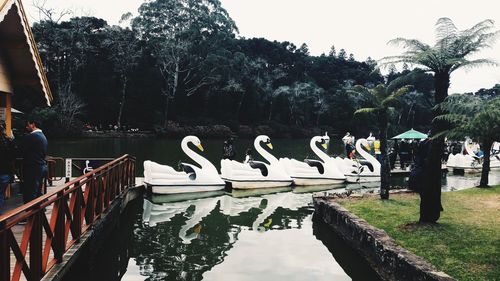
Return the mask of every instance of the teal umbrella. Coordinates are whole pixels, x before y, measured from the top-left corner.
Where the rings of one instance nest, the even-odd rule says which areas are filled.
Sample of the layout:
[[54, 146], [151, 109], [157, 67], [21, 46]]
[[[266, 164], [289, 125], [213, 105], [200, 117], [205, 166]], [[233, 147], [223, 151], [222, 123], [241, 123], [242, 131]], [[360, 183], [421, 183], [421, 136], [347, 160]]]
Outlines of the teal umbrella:
[[392, 138], [393, 139], [424, 139], [428, 137], [427, 134], [422, 133], [413, 129], [407, 131]]

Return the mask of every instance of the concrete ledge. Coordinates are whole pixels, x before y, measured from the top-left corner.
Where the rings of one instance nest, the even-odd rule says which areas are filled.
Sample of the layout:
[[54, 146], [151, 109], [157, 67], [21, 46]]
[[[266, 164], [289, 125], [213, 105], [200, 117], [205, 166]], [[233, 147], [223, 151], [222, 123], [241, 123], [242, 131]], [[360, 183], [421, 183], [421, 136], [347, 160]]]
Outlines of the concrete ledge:
[[116, 199], [112, 203], [107, 212], [103, 213], [100, 219], [94, 223], [90, 230], [80, 237], [80, 242], [74, 244], [63, 256], [63, 262], [56, 264], [45, 274], [41, 281], [56, 281], [63, 280], [80, 256], [91, 256], [98, 251], [102, 244], [106, 241], [105, 237], [109, 235], [119, 222], [121, 214], [129, 202], [139, 197], [144, 191], [144, 185], [139, 185], [141, 186], [132, 187], [128, 189]]
[[315, 212], [338, 234], [353, 248], [361, 254], [378, 274], [385, 280], [396, 280], [427, 281], [431, 280], [446, 281], [456, 280], [443, 272], [440, 272], [432, 265], [422, 258], [397, 245], [395, 241], [387, 235], [385, 231], [376, 228], [369, 224], [364, 220], [356, 216], [328, 197], [314, 197], [314, 202]]

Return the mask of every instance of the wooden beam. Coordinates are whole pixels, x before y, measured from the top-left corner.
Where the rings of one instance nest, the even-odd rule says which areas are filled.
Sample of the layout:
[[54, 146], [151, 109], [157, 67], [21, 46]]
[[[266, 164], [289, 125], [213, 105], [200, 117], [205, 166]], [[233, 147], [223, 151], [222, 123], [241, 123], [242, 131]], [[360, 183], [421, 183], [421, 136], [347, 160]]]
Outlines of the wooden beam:
[[11, 104], [11, 94], [7, 94], [6, 97], [6, 123], [5, 121], [6, 127], [6, 132], [9, 137], [12, 137], [12, 123]]
[[16, 78], [12, 80], [12, 84], [15, 85], [22, 85], [33, 86], [40, 85], [40, 80], [31, 78]]
[[26, 41], [20, 40], [9, 40], [11, 41], [4, 42], [0, 42], [0, 49], [25, 49], [29, 48], [29, 46]]

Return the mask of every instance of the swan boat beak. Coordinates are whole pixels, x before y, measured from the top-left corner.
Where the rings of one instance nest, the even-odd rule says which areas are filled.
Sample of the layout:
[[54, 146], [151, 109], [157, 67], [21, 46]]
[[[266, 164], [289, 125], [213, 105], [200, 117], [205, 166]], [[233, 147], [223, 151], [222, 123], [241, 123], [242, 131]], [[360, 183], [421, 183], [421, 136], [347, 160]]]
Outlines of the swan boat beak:
[[273, 147], [272, 143], [267, 143], [266, 145], [271, 149], [273, 149]]
[[321, 144], [324, 149], [326, 150], [328, 147], [328, 143], [324, 142], [326, 143], [323, 143]]
[[204, 150], [203, 146], [200, 144], [198, 144], [197, 147], [199, 150], [203, 152]]
[[364, 145], [365, 148], [369, 151], [371, 151], [371, 147], [368, 145]]

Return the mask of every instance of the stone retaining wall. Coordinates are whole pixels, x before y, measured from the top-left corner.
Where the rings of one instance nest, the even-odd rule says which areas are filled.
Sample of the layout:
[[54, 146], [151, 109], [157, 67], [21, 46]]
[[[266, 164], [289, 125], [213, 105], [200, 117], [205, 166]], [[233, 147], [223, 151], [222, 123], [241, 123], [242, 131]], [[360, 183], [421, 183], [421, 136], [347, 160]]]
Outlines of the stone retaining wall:
[[361, 254], [379, 275], [386, 280], [397, 280], [426, 281], [431, 280], [448, 281], [455, 280], [444, 272], [440, 272], [432, 265], [422, 258], [397, 245], [395, 241], [387, 235], [385, 231], [376, 228], [364, 220], [356, 216], [328, 197], [314, 197], [315, 212], [329, 225], [352, 247]]

